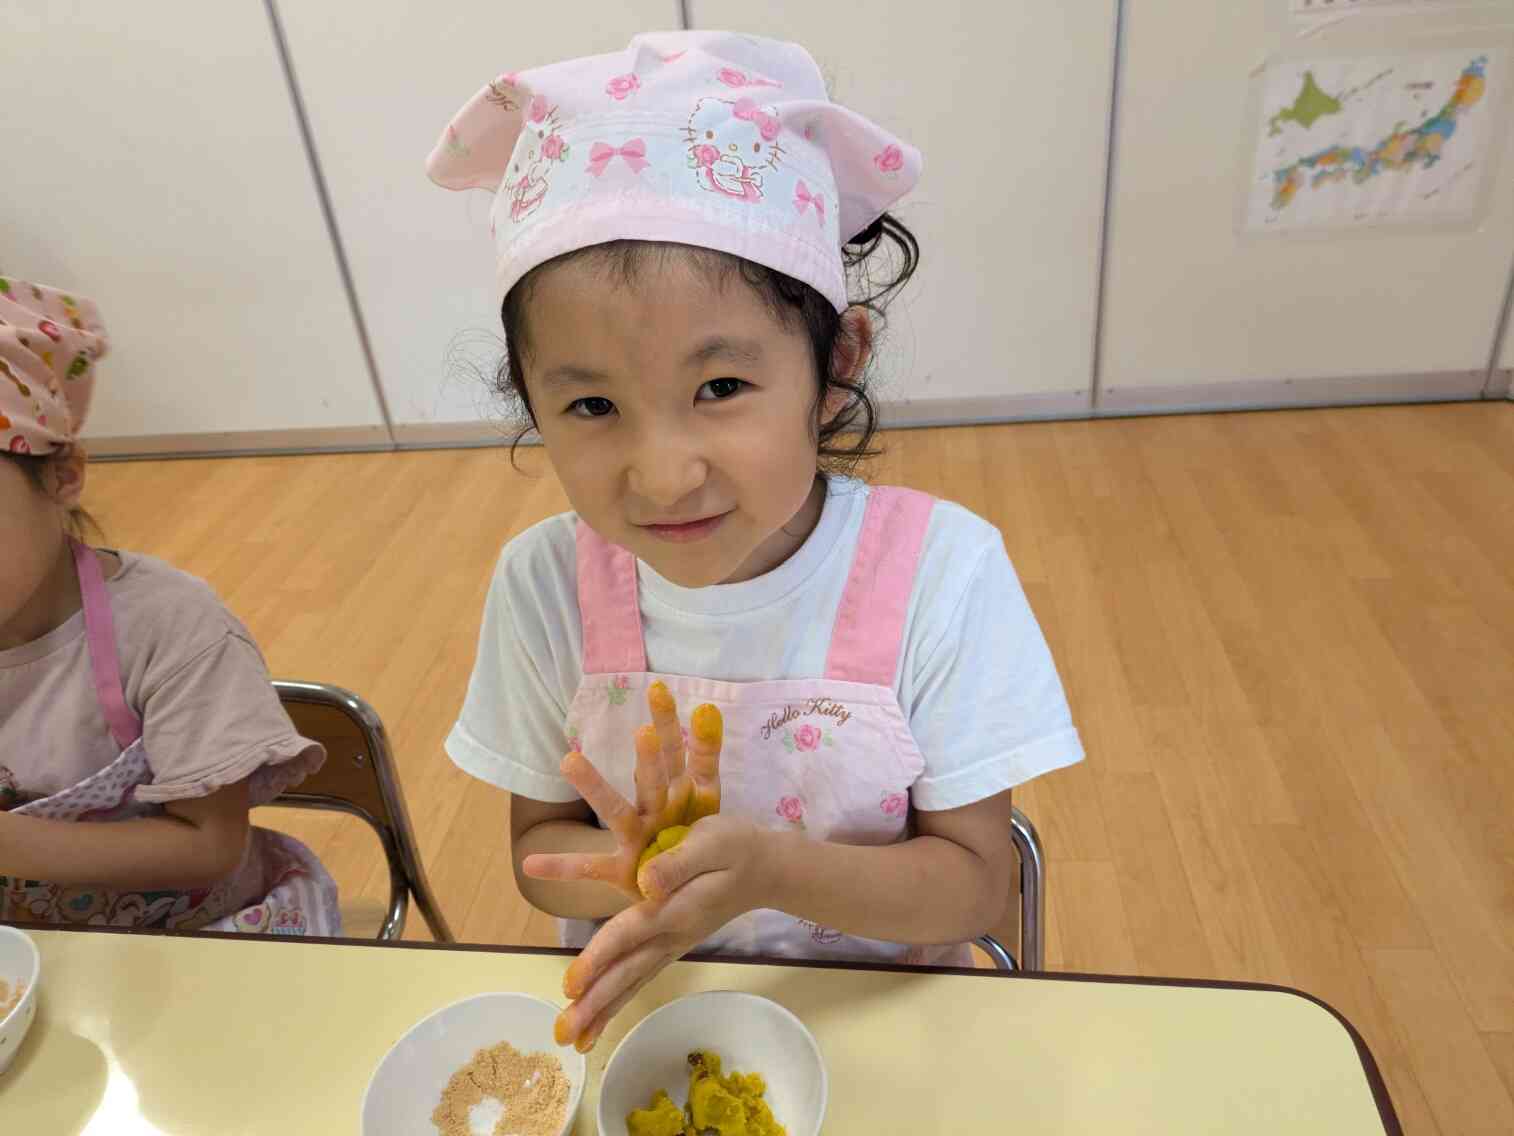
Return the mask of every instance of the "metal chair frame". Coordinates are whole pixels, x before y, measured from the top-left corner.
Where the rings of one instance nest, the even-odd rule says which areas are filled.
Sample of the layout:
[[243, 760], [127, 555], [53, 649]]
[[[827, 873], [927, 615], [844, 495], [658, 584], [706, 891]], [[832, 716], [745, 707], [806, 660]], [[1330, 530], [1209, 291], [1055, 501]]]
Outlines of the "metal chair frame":
[[[283, 794], [270, 803], [275, 806], [342, 812], [362, 820], [373, 830], [383, 849], [390, 874], [390, 897], [387, 913], [376, 937], [381, 940], [399, 939], [405, 924], [411, 895], [436, 940], [443, 942], [455, 941], [428, 881], [416, 843], [387, 734], [378, 713], [358, 695], [334, 685], [279, 680], [273, 683], [281, 701], [299, 729], [300, 706], [312, 705], [339, 710], [363, 738], [362, 752], [328, 752], [327, 762], [347, 762], [370, 772], [385, 815], [378, 817], [358, 803], [334, 793], [298, 789]], [[319, 772], [311, 779], [319, 790], [322, 776]]]
[[988, 954], [997, 969], [1008, 971], [1016, 970], [1039, 971], [1044, 969], [1045, 883], [1045, 862], [1044, 849], [1035, 827], [1017, 806], [1012, 812], [1011, 833], [1019, 862], [1020, 890], [1020, 960], [992, 935], [986, 935], [977, 940], [977, 945]]

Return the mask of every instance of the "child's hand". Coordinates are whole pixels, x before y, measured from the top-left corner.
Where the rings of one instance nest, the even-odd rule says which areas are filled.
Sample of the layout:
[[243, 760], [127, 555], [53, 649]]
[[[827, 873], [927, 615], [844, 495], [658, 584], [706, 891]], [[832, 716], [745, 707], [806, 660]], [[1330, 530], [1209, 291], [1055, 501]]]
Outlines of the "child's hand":
[[526, 857], [521, 868], [531, 878], [556, 881], [595, 880], [613, 886], [636, 901], [644, 898], [636, 880], [642, 854], [662, 829], [691, 824], [720, 810], [719, 760], [724, 725], [718, 709], [706, 703], [693, 712], [687, 748], [674, 699], [663, 683], [653, 683], [647, 697], [654, 723], [636, 731], [636, 802], [634, 806], [618, 793], [580, 752], [566, 755], [561, 771], [616, 837], [616, 852], [608, 854], [539, 854]]
[[623, 911], [604, 925], [570, 966], [564, 980], [564, 993], [575, 1002], [558, 1017], [554, 1033], [559, 1044], [574, 1044], [582, 1053], [591, 1049], [610, 1020], [658, 973], [746, 911], [774, 905], [771, 848], [762, 846], [773, 835], [742, 819], [717, 814], [699, 822], [680, 845], [651, 862], [641, 873], [650, 900]]

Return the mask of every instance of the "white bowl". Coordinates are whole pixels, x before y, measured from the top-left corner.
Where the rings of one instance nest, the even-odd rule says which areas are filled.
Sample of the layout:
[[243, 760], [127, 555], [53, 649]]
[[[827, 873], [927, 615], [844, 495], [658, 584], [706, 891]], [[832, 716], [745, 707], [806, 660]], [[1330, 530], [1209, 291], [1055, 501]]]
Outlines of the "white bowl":
[[412, 1027], [396, 1042], [376, 1068], [363, 1098], [362, 1136], [412, 1136], [435, 1132], [430, 1118], [451, 1076], [472, 1059], [477, 1051], [506, 1041], [523, 1053], [544, 1052], [557, 1056], [572, 1088], [560, 1136], [571, 1131], [586, 1082], [586, 1061], [577, 1051], [556, 1046], [552, 1029], [560, 1008], [540, 999], [517, 993], [491, 993], [468, 998], [438, 1010]]
[[680, 1108], [687, 1103], [689, 1072], [687, 1057], [694, 1050], [709, 1050], [721, 1056], [724, 1072], [760, 1073], [768, 1083], [765, 1099], [790, 1136], [816, 1136], [824, 1119], [828, 1098], [828, 1078], [819, 1047], [809, 1030], [789, 1010], [766, 998], [739, 992], [717, 991], [688, 996], [665, 1005], [640, 1022], [619, 1044], [606, 1069], [600, 1095], [597, 1120], [600, 1136], [627, 1136], [626, 1117], [634, 1109], [646, 1109], [657, 1090], [665, 1091]]
[[34, 1020], [40, 971], [40, 956], [31, 938], [15, 928], [0, 925], [0, 975], [12, 992], [18, 981], [24, 983], [26, 988], [23, 997], [14, 1009], [0, 1017], [0, 1074], [9, 1068]]

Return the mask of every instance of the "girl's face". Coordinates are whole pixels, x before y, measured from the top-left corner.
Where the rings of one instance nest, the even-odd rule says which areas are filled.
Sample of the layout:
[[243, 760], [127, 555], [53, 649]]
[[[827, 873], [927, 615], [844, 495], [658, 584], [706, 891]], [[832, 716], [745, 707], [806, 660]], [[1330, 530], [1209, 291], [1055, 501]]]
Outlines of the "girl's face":
[[70, 592], [76, 601], [76, 585], [71, 571], [67, 571], [67, 543], [63, 523], [68, 505], [78, 500], [78, 487], [82, 482], [82, 461], [64, 460], [49, 463], [44, 472], [44, 488], [38, 488], [19, 463], [0, 458], [0, 538], [6, 551], [0, 558], [0, 650], [20, 646], [47, 633], [70, 615]]
[[628, 549], [664, 577], [686, 588], [741, 581], [770, 571], [798, 549], [818, 518], [824, 491], [816, 476], [815, 365], [810, 341], [801, 328], [785, 326], [746, 283], [734, 275], [722, 286], [677, 253], [647, 259], [634, 285], [628, 287], [592, 258], [579, 258], [547, 270], [536, 283], [529, 302], [529, 351], [521, 353], [531, 406], [551, 460], [577, 513], [603, 537]]

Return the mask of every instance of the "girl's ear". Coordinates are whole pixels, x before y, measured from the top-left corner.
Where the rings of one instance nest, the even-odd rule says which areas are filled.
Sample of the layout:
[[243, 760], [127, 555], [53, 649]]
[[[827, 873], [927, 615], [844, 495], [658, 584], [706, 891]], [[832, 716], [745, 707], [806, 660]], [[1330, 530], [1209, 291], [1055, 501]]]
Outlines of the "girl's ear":
[[[840, 326], [831, 354], [831, 373], [838, 380], [855, 383], [864, 373], [871, 356], [875, 334], [872, 318], [868, 310], [860, 306], [852, 306], [842, 313]], [[849, 391], [829, 387], [821, 409], [821, 422], [829, 425], [850, 403], [853, 397]]]
[[852, 306], [841, 314], [840, 327], [832, 352], [832, 375], [845, 381], [855, 381], [864, 371], [872, 353], [875, 332], [871, 315], [867, 309], [860, 306]]
[[44, 489], [55, 504], [67, 510], [79, 506], [84, 486], [87, 453], [83, 444], [75, 443], [67, 451], [62, 451], [51, 457], [44, 468]]

